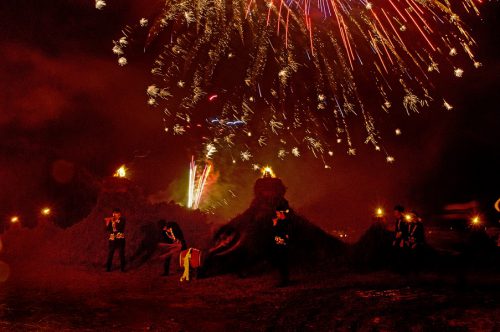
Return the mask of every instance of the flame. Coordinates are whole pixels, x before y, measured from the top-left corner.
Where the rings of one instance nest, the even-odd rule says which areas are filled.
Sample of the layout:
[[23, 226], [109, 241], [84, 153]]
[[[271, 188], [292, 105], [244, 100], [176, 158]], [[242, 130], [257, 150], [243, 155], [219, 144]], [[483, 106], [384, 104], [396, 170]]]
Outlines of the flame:
[[116, 177], [122, 178], [126, 178], [127, 174], [127, 167], [126, 169], [125, 165], [121, 165], [116, 171], [113, 176]]
[[380, 217], [383, 216], [384, 212], [382, 208], [377, 208], [376, 211], [376, 216]]
[[276, 177], [276, 176], [274, 172], [270, 166], [266, 166], [262, 168], [261, 171], [263, 177], [272, 177], [272, 178]]
[[12, 216], [10, 220], [12, 224], [13, 223], [18, 223], [19, 221], [19, 217], [17, 216]]
[[46, 207], [41, 210], [41, 214], [44, 216], [49, 216], [51, 213], [52, 212], [50, 208], [48, 207]]

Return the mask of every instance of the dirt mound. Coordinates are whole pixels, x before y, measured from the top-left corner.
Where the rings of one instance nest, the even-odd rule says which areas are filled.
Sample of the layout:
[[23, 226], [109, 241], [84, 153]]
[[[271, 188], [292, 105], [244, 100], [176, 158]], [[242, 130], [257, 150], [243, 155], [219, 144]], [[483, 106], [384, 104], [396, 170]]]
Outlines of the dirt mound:
[[[120, 208], [126, 219], [126, 255], [129, 268], [136, 268], [156, 255], [156, 250], [160, 232], [158, 224], [158, 220], [176, 221], [183, 230], [188, 246], [199, 247], [207, 247], [213, 233], [204, 213], [187, 209], [173, 202], [165, 203], [151, 204], [139, 188], [127, 179], [111, 178], [105, 180], [96, 204], [89, 215], [78, 223], [64, 230], [50, 224], [40, 225], [32, 229], [22, 228], [9, 230], [2, 237], [5, 256], [12, 260], [29, 259], [35, 255], [40, 259], [60, 262], [66, 264], [76, 264], [100, 268], [104, 266], [108, 249], [108, 236], [105, 228], [104, 217], [109, 217], [113, 208]], [[115, 257], [115, 264], [118, 264], [118, 257]]]
[[394, 251], [392, 246], [393, 236], [393, 232], [390, 231], [382, 224], [378, 222], [372, 225], [351, 248], [352, 249], [349, 261], [355, 267], [369, 270], [374, 269], [379, 269], [391, 267], [394, 259]]
[[[280, 179], [265, 177], [257, 180], [254, 186], [254, 198], [249, 208], [222, 227], [216, 232], [213, 243], [205, 263], [205, 273], [207, 274], [251, 270], [269, 262], [271, 249], [273, 242], [273, 233], [272, 220], [275, 216], [276, 205], [286, 201], [284, 197], [286, 188]], [[311, 264], [339, 259], [344, 253], [346, 246], [339, 240], [329, 235], [324, 231], [290, 209], [288, 215], [291, 227], [290, 234], [290, 256], [292, 260], [292, 265], [298, 265]]]

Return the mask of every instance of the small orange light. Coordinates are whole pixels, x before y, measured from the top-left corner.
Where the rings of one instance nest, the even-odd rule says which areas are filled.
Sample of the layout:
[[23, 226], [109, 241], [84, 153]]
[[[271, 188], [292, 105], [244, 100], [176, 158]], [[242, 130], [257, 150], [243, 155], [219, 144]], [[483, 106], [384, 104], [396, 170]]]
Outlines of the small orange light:
[[471, 220], [472, 224], [476, 225], [480, 224], [481, 221], [479, 216], [474, 216]]
[[50, 208], [48, 207], [46, 207], [41, 210], [41, 214], [44, 216], [49, 216], [51, 213], [52, 212]]
[[19, 217], [17, 216], [12, 216], [10, 220], [12, 224], [13, 223], [18, 223], [19, 221]]

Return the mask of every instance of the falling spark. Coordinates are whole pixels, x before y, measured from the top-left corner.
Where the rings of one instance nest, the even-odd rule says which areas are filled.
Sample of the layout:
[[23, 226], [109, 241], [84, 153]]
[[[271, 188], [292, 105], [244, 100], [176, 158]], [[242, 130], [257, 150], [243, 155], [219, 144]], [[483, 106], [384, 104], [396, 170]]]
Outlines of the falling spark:
[[106, 6], [106, 2], [102, 0], [96, 0], [95, 3], [95, 5], [96, 9], [101, 10]]
[[120, 66], [124, 66], [128, 64], [126, 63], [128, 63], [126, 58], [124, 57], [120, 57], [118, 60], [118, 62]]
[[447, 111], [448, 110], [452, 110], [453, 108], [453, 106], [449, 104], [446, 100], [443, 100], [444, 104], [443, 104]]
[[454, 75], [457, 77], [459, 77], [459, 78], [463, 76], [464, 71], [460, 68], [456, 68], [454, 71]]

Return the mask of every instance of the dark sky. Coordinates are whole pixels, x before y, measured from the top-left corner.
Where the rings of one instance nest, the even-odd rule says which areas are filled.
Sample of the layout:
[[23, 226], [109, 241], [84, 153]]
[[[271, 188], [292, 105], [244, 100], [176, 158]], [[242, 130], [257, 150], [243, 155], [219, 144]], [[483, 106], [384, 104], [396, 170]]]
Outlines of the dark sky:
[[[182, 199], [192, 146], [185, 140], [174, 140], [164, 134], [160, 113], [147, 108], [145, 91], [148, 81], [148, 60], [138, 56], [125, 68], [119, 67], [111, 51], [112, 40], [119, 38], [121, 27], [151, 12], [159, 2], [132, 0], [109, 1], [105, 11], [96, 11], [93, 0], [2, 0], [0, 4], [0, 144], [0, 218], [5, 222], [14, 212], [32, 220], [40, 207], [49, 203], [57, 210], [60, 224], [68, 224], [86, 212], [84, 202], [95, 187], [94, 182], [113, 173], [118, 165], [126, 162], [132, 170], [132, 180], [142, 186], [148, 194], [167, 199]], [[483, 5], [482, 22], [471, 20], [473, 34], [479, 42], [479, 57], [484, 66], [480, 70], [467, 72], [462, 80], [454, 79], [444, 83], [455, 108], [451, 113], [441, 109], [427, 110], [417, 115], [390, 118], [390, 126], [402, 128], [403, 136], [385, 136], [385, 144], [398, 161], [390, 166], [378, 155], [358, 144], [358, 155], [353, 157], [337, 154], [332, 170], [324, 170], [321, 163], [304, 156], [299, 163], [277, 163], [273, 166], [288, 187], [288, 198], [294, 208], [327, 229], [342, 227], [365, 228], [370, 222], [370, 214], [379, 203], [390, 209], [397, 201], [424, 212], [434, 211], [444, 203], [477, 199], [491, 212], [492, 203], [500, 196], [499, 176], [500, 126], [498, 100], [500, 70], [498, 2]], [[224, 199], [229, 188], [239, 196], [229, 206], [218, 211], [222, 218], [233, 216], [248, 206], [256, 174], [241, 166], [214, 165], [220, 176], [213, 188], [214, 196]]]

